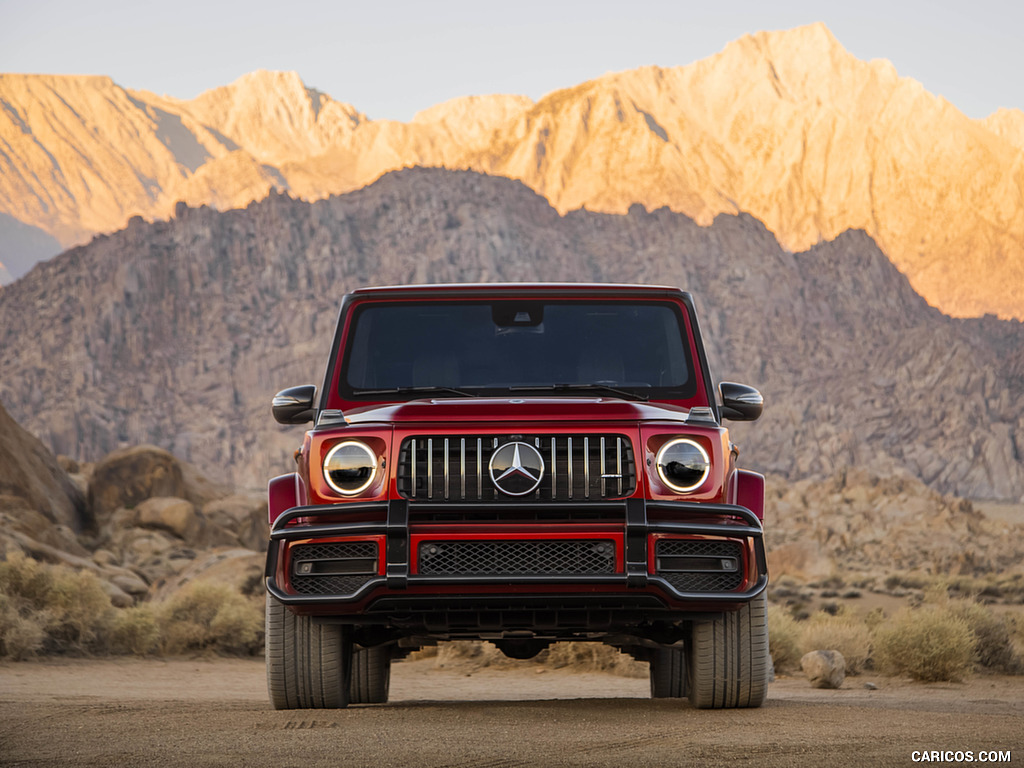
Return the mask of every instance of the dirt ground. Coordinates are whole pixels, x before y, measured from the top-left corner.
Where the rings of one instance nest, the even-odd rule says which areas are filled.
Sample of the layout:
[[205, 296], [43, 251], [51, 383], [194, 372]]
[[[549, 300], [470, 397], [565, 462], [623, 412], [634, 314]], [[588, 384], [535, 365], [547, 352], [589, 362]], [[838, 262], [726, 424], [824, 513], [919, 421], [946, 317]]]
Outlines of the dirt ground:
[[760, 710], [698, 711], [682, 701], [648, 699], [648, 681], [601, 674], [552, 670], [436, 668], [434, 659], [402, 662], [394, 666], [391, 703], [330, 711], [272, 711], [267, 703], [262, 660], [199, 660], [40, 661], [0, 665], [0, 764], [24, 766], [339, 766], [481, 768], [540, 766], [841, 766], [912, 766], [914, 750], [972, 750], [978, 763], [981, 750], [1011, 751], [1014, 762], [1024, 761], [1024, 678], [978, 676], [965, 683], [925, 685], [870, 676], [850, 677], [839, 691], [813, 690], [802, 677], [773, 682], [767, 704]]

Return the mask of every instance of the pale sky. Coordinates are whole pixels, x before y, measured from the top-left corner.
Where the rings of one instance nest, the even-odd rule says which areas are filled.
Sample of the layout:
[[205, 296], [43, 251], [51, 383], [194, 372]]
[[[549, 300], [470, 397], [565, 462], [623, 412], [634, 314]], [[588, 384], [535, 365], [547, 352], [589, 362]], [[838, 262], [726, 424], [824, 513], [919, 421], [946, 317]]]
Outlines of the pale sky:
[[928, 91], [945, 97], [970, 117], [982, 118], [1001, 106], [1024, 108], [1024, 3], [1007, 0], [857, 0], [831, 3], [807, 0], [704, 0], [561, 1], [411, 0], [378, 1], [254, 0], [244, 3], [186, 0], [155, 3], [144, 0], [0, 0], [0, 72], [106, 74], [123, 86], [187, 99], [256, 69], [296, 70], [309, 86], [352, 104], [370, 117], [408, 121], [417, 111], [456, 96], [512, 92], [536, 99], [553, 90], [578, 84], [606, 73], [652, 64], [667, 67], [687, 64], [720, 51], [729, 41], [758, 30], [785, 29], [822, 20], [845, 48], [860, 59], [887, 58], [901, 75], [919, 80]]

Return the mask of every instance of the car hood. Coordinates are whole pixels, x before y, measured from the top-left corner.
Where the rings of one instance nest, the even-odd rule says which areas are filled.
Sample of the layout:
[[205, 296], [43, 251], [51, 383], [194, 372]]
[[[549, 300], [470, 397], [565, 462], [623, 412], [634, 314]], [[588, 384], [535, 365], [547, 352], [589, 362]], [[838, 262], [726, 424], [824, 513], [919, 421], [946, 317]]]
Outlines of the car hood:
[[502, 397], [498, 398], [452, 398], [424, 399], [396, 404], [378, 404], [345, 410], [345, 420], [352, 424], [375, 422], [410, 423], [445, 422], [562, 421], [684, 421], [689, 413], [686, 408], [666, 403], [645, 403], [628, 401], [616, 398], [592, 397]]

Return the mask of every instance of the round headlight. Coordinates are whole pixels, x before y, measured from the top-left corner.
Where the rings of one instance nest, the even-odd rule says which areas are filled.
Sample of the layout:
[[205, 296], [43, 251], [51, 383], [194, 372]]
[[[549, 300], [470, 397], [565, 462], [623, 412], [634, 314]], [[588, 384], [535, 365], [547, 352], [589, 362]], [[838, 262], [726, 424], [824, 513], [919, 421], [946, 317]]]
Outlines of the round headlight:
[[704, 448], [692, 440], [684, 438], [677, 438], [666, 443], [659, 451], [656, 458], [657, 470], [662, 480], [672, 489], [681, 493], [687, 493], [699, 487], [706, 479], [710, 471], [710, 460], [708, 454]]
[[338, 493], [347, 496], [356, 495], [366, 490], [374, 480], [377, 466], [377, 457], [367, 445], [356, 441], [346, 441], [333, 446], [324, 458], [323, 465], [324, 476], [329, 486]]

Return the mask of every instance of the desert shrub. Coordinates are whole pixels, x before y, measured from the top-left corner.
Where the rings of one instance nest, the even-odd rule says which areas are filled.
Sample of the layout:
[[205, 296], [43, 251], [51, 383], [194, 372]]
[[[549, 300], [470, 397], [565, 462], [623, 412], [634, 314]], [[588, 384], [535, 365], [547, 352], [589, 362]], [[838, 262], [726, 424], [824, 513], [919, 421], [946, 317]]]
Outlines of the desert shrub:
[[554, 644], [536, 658], [537, 662], [551, 668], [569, 668], [576, 672], [597, 671], [608, 672], [626, 677], [646, 678], [649, 673], [647, 665], [636, 661], [630, 656], [621, 652], [617, 648], [596, 642], [560, 642]]
[[973, 664], [975, 639], [966, 620], [954, 614], [948, 606], [926, 604], [919, 608], [902, 610], [889, 624], [881, 626], [875, 634], [875, 659], [880, 668], [892, 674], [907, 675], [916, 680], [925, 682], [958, 681], [971, 671]]
[[875, 607], [865, 615], [864, 620], [866, 626], [871, 633], [874, 633], [876, 629], [884, 623], [887, 617], [885, 611], [880, 607]]
[[0, 657], [25, 658], [40, 652], [57, 653], [98, 651], [104, 649], [115, 611], [97, 576], [87, 571], [76, 572], [66, 567], [42, 564], [20, 553], [12, 553], [7, 560], [0, 562], [0, 590], [4, 603], [0, 620]]
[[520, 660], [507, 658], [493, 643], [476, 641], [449, 641], [438, 644], [436, 651], [424, 649], [420, 658], [434, 657], [436, 667], [458, 667], [475, 670], [487, 667], [506, 668], [529, 666], [571, 670], [579, 672], [592, 671], [602, 671], [621, 676], [644, 678], [649, 674], [647, 664], [637, 661], [613, 647], [594, 642], [562, 642], [553, 644], [532, 659]]
[[871, 651], [871, 634], [863, 620], [841, 611], [833, 615], [825, 612], [816, 612], [801, 628], [799, 646], [801, 654], [817, 650], [835, 650], [842, 654], [846, 662], [846, 672], [855, 676], [863, 670]]
[[1014, 646], [1012, 635], [1012, 627], [1006, 617], [998, 614], [986, 606], [970, 600], [954, 600], [949, 602], [949, 610], [955, 616], [964, 620], [975, 637], [974, 659], [981, 667], [1005, 674], [1020, 674], [1024, 669], [1024, 665]]
[[110, 651], [119, 654], [148, 655], [156, 650], [160, 642], [160, 633], [153, 610], [148, 606], [133, 606], [117, 612], [113, 621], [110, 633]]
[[476, 670], [487, 667], [500, 667], [518, 664], [525, 664], [530, 662], [508, 659], [496, 646], [489, 642], [466, 640], [440, 642], [437, 646], [435, 655], [435, 666], [439, 668], [450, 668], [455, 667]]
[[798, 667], [801, 654], [799, 644], [801, 630], [799, 625], [786, 610], [778, 606], [769, 606], [767, 614], [770, 653], [775, 670], [781, 673]]
[[71, 650], [85, 652], [103, 650], [115, 615], [115, 610], [99, 579], [94, 573], [87, 571], [76, 572], [59, 566], [55, 571], [48, 608], [55, 618], [48, 631], [51, 641], [56, 644], [58, 650]]
[[156, 621], [160, 634], [162, 651], [171, 654], [199, 651], [208, 651], [232, 654], [250, 654], [258, 652], [263, 640], [263, 615], [259, 602], [247, 599], [229, 586], [204, 582], [196, 582], [182, 589], [156, 611]]
[[9, 596], [0, 593], [0, 658], [6, 658], [17, 661], [32, 657], [42, 648], [46, 633], [42, 622], [36, 617], [20, 615]]
[[927, 589], [933, 582], [933, 578], [924, 574], [914, 573], [895, 573], [889, 575], [884, 582], [885, 587], [889, 590], [897, 590], [901, 588], [905, 589], [920, 590]]
[[52, 569], [19, 552], [12, 552], [5, 561], [0, 561], [0, 593], [9, 597], [14, 601], [22, 603], [27, 606], [45, 606], [53, 587]]

